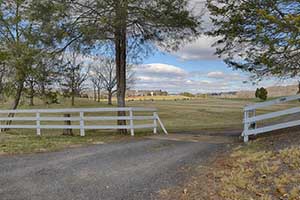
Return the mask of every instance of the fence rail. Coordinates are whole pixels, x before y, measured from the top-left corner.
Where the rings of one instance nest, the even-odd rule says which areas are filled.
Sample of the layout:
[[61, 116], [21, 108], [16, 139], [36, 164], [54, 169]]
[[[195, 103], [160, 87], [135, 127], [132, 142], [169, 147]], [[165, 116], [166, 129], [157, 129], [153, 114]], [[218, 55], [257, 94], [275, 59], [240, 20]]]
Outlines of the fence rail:
[[[157, 109], [153, 108], [129, 107], [121, 107], [119, 108], [82, 108], [60, 109], [35, 109], [13, 110], [0, 110], [0, 114], [8, 114], [12, 115], [19, 114], [35, 114], [35, 116], [24, 116], [20, 117], [15, 116], [11, 117], [0, 117], [0, 122], [11, 121], [11, 122], [18, 121], [31, 121], [36, 123], [30, 125], [12, 124], [0, 124], [0, 129], [36, 129], [37, 135], [41, 136], [41, 129], [80, 129], [80, 136], [85, 136], [85, 130], [92, 129], [129, 129], [133, 137], [134, 135], [135, 129], [153, 128], [153, 133], [157, 134], [158, 123], [165, 134], [169, 134], [168, 133], [157, 113]], [[120, 120], [125, 120], [130, 122], [126, 125], [88, 125], [84, 122], [89, 121], [117, 121]], [[116, 112], [123, 111], [130, 113], [128, 116], [86, 116], [86, 113]], [[43, 125], [40, 123], [49, 121], [56, 122], [65, 122], [63, 121], [79, 122], [79, 125]], [[56, 113], [71, 114], [80, 114], [77, 116], [64, 117], [60, 117], [40, 116], [47, 114], [58, 114]], [[141, 124], [135, 124], [134, 122], [139, 120], [151, 120], [153, 123]], [[149, 115], [134, 115], [139, 112], [145, 112]]]
[[278, 104], [300, 99], [300, 95], [293, 95], [295, 96], [291, 96], [283, 97], [273, 100], [255, 104], [246, 106], [244, 109], [244, 121], [243, 119], [244, 126], [244, 130], [242, 134], [243, 139], [244, 137], [244, 142], [248, 142], [250, 134], [251, 135], [256, 135], [262, 133], [280, 129], [287, 128], [300, 125], [300, 120], [298, 120], [287, 122], [271, 125], [266, 126], [258, 128], [257, 126], [257, 122], [264, 120], [271, 119], [273, 118], [291, 114], [300, 113], [300, 107], [291, 108], [287, 109], [259, 115], [256, 115], [256, 111], [257, 109], [266, 107]]

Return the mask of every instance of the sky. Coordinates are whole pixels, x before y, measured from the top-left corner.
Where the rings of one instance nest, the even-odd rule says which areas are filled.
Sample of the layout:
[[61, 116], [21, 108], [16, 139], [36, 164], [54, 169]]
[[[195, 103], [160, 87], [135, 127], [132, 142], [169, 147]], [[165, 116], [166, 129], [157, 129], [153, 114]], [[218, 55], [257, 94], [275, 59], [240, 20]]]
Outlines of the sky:
[[[296, 84], [297, 80], [284, 80], [272, 79], [264, 80], [255, 85], [250, 80], [250, 74], [229, 68], [221, 59], [214, 55], [215, 49], [212, 45], [217, 39], [203, 35], [196, 40], [184, 46], [176, 52], [169, 53], [158, 50], [151, 56], [143, 60], [143, 63], [136, 67], [135, 73], [136, 75], [136, 81], [134, 89], [153, 90], [165, 90], [171, 93], [189, 92], [194, 93], [202, 93], [223, 92], [245, 90], [254, 90], [258, 87], [266, 87], [278, 85], [285, 85]], [[211, 28], [211, 24], [209, 20], [209, 15], [205, 8], [202, 0], [190, 0], [193, 6], [198, 8], [194, 10], [201, 10], [205, 12], [203, 19], [203, 26], [207, 28]]]
[[220, 59], [214, 55], [214, 50], [211, 46], [213, 39], [203, 36], [196, 41], [173, 53], [169, 53], [158, 51], [154, 53], [154, 55], [144, 60], [143, 63], [136, 68], [136, 76], [137, 80], [135, 86], [136, 89], [161, 89], [173, 93], [185, 92], [198, 93], [217, 92], [228, 91], [243, 90], [244, 87], [250, 87], [242, 83], [248, 79], [247, 75], [231, 69]]
[[214, 55], [215, 49], [211, 45], [214, 39], [203, 36], [196, 41], [173, 53], [169, 53], [157, 51], [151, 56], [144, 60], [142, 64], [138, 65], [135, 70], [136, 78], [134, 89], [141, 90], [164, 90], [173, 93], [189, 92], [194, 93], [204, 93], [223, 92], [247, 90], [254, 90], [258, 87], [266, 87], [280, 85], [287, 85], [296, 84], [298, 80], [288, 79], [290, 80], [266, 79], [260, 82], [254, 84], [250, 79], [251, 74], [229, 68], [223, 61], [223, 60]]

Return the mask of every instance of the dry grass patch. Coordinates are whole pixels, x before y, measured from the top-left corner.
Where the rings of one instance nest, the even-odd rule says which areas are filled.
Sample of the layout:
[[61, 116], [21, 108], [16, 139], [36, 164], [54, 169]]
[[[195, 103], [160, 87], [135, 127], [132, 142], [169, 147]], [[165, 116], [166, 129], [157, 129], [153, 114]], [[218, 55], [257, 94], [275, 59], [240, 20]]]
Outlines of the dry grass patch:
[[224, 152], [218, 155], [214, 162], [205, 167], [201, 166], [195, 169], [193, 176], [180, 186], [172, 188], [162, 191], [161, 195], [161, 199], [166, 200], [176, 199], [185, 200], [300, 200], [300, 148], [299, 144], [300, 138], [300, 131], [297, 129], [291, 129], [271, 135], [266, 135], [248, 143], [247, 145], [243, 144], [231, 147], [229, 152]]
[[300, 147], [288, 147], [278, 151], [250, 151], [248, 150], [254, 147], [243, 147], [235, 150], [228, 162], [229, 167], [225, 168], [224, 170], [215, 172], [215, 176], [220, 177], [217, 189], [218, 195], [223, 199], [237, 200], [246, 199], [279, 199], [296, 200], [300, 199]]

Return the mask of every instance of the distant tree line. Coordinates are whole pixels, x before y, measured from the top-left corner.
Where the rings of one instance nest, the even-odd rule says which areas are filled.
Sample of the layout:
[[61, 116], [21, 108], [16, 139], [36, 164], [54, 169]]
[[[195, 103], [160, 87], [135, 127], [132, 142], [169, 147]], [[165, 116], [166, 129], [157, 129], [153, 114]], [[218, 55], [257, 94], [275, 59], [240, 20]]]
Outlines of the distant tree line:
[[197, 96], [189, 92], [183, 92], [179, 94], [186, 97], [193, 97]]

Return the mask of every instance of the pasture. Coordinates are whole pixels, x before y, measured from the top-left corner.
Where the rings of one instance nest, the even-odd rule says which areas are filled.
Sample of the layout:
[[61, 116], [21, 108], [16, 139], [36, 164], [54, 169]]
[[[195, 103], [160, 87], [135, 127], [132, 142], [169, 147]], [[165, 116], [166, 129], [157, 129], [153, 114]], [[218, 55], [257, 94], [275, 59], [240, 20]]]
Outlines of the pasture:
[[[151, 98], [128, 100], [127, 106], [136, 107], [154, 107], [158, 109], [158, 113], [167, 129], [171, 133], [180, 133], [189, 132], [200, 133], [213, 132], [221, 134], [225, 130], [229, 132], [235, 130], [242, 130], [243, 108], [246, 104], [257, 102], [255, 99], [232, 99], [210, 98], [194, 98], [190, 99], [178, 96], [163, 98], [156, 97], [155, 100]], [[88, 130], [85, 137], [80, 137], [78, 132], [74, 131], [75, 136], [62, 136], [62, 130], [42, 130], [42, 136], [37, 138], [35, 130], [27, 129], [13, 129], [0, 133], [0, 154], [6, 154], [38, 152], [58, 150], [62, 148], [86, 145], [87, 144], [95, 144], [104, 143], [117, 140], [127, 140], [132, 138], [129, 136], [119, 135], [116, 131], [106, 130]], [[105, 107], [109, 107], [105, 101], [97, 102], [86, 99], [76, 99], [76, 103], [75, 107], [82, 108]], [[60, 99], [60, 104], [43, 105], [38, 103], [34, 106], [29, 107], [21, 104], [20, 109], [51, 108], [70, 108], [68, 99]], [[297, 101], [286, 104], [259, 110], [258, 113], [262, 113], [285, 108], [298, 104]], [[152, 133], [152, 129], [136, 130], [136, 137], [138, 138]], [[9, 108], [9, 102], [1, 105], [2, 110]], [[158, 133], [163, 133], [160, 129]]]

